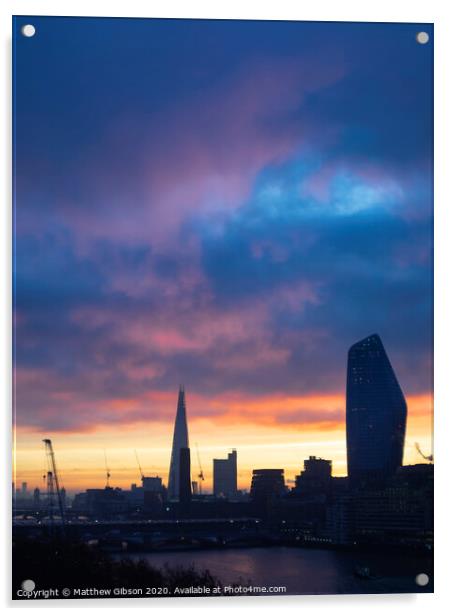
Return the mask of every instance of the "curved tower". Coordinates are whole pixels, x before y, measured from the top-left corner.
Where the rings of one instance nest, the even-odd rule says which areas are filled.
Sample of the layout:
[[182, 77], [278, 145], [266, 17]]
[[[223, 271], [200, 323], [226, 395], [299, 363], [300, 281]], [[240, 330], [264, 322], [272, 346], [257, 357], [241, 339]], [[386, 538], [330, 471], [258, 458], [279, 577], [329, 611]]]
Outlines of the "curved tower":
[[363, 479], [384, 479], [392, 475], [402, 464], [406, 425], [407, 407], [404, 396], [379, 336], [374, 334], [358, 342], [351, 347], [348, 354], [346, 418], [348, 474], [352, 482]]

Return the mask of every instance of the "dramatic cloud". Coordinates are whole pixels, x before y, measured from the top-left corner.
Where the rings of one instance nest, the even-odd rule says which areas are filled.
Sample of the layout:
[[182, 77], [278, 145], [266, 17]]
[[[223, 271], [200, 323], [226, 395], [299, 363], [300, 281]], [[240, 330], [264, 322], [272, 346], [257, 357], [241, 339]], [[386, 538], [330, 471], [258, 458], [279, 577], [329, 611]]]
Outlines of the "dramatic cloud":
[[[32, 59], [23, 49], [18, 52], [16, 170], [15, 322], [16, 404], [18, 427], [34, 431], [93, 432], [108, 427], [173, 421], [177, 384], [184, 382], [190, 395], [190, 419], [326, 430], [343, 425], [346, 352], [355, 340], [378, 331], [416, 415], [426, 414], [432, 383], [432, 286], [431, 101], [424, 81], [431, 78], [431, 46], [415, 46], [416, 25], [387, 26], [384, 47], [379, 26], [344, 24], [271, 24], [256, 23], [127, 21], [120, 45], [116, 21], [85, 20], [85, 29], [75, 20], [61, 20], [61, 28], [38, 38]], [[86, 48], [78, 43], [89, 36]]]

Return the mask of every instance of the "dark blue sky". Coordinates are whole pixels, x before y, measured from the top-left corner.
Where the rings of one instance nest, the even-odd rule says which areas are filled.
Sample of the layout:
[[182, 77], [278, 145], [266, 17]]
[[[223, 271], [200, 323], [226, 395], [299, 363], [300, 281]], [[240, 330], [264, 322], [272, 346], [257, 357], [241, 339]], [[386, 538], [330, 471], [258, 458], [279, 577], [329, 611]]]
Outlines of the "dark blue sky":
[[[111, 405], [117, 398], [135, 400], [112, 420], [124, 424], [148, 411], [142, 398], [151, 392], [172, 391], [181, 381], [206, 400], [235, 392], [248, 396], [335, 394], [344, 390], [346, 351], [353, 342], [375, 331], [380, 334], [406, 394], [426, 394], [432, 389], [432, 87], [433, 31], [431, 25], [208, 21], [21, 17], [14, 20], [14, 64], [16, 212], [15, 278], [16, 350], [19, 421], [34, 427], [84, 430], [93, 412], [110, 417]], [[67, 395], [73, 412], [61, 415], [55, 394]], [[31, 21], [37, 34], [29, 40], [20, 35], [20, 26]], [[430, 34], [430, 44], [418, 45], [415, 35], [421, 28]]]

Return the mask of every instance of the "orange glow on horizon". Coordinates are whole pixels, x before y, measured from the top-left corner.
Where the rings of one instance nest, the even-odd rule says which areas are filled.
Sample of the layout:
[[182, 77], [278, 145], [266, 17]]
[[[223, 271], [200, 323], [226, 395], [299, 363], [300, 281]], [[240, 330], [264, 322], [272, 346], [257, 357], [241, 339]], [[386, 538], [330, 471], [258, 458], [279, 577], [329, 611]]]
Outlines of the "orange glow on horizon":
[[[203, 416], [190, 415], [190, 410], [198, 407], [207, 400], [194, 394], [188, 396], [188, 418], [191, 446], [198, 442], [202, 466], [206, 480], [203, 485], [204, 492], [212, 491], [212, 459], [225, 456], [234, 447], [238, 452], [238, 481], [240, 489], [249, 489], [253, 468], [266, 467], [283, 468], [288, 486], [303, 467], [303, 460], [312, 455], [333, 460], [333, 475], [346, 476], [345, 402], [343, 394], [296, 397], [285, 396], [249, 397], [232, 393], [222, 399], [221, 403], [215, 399], [209, 401], [214, 414]], [[153, 392], [153, 397], [171, 405], [172, 420], [103, 425], [90, 432], [57, 432], [53, 434], [41, 434], [32, 430], [17, 426], [14, 479], [17, 486], [26, 481], [30, 489], [43, 488], [43, 477], [46, 467], [42, 437], [52, 437], [62, 484], [70, 491], [79, 491], [89, 487], [104, 487], [106, 478], [104, 459], [104, 448], [107, 452], [112, 477], [111, 485], [129, 489], [131, 483], [141, 484], [134, 451], [138, 451], [145, 475], [159, 475], [167, 482], [175, 407], [175, 393]], [[408, 416], [404, 464], [424, 462], [413, 445], [418, 441], [423, 451], [430, 453], [432, 437], [432, 395], [407, 396]], [[195, 480], [199, 472], [196, 455], [192, 454], [192, 476]], [[119, 408], [124, 401], [118, 400]]]

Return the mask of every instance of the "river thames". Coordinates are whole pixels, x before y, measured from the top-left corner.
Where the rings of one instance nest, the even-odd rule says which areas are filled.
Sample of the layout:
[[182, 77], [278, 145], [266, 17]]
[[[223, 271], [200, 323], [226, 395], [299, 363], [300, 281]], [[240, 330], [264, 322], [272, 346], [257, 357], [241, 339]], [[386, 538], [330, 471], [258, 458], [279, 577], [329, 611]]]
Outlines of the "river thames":
[[[180, 567], [187, 568], [192, 566], [199, 571], [207, 570], [224, 585], [249, 584], [256, 586], [285, 586], [287, 594], [324, 594], [433, 592], [432, 569], [432, 557], [427, 555], [373, 552], [369, 551], [352, 552], [280, 546], [282, 547], [265, 547], [141, 553], [131, 553], [127, 555], [134, 560], [144, 560], [154, 567], [161, 568], [167, 565], [171, 568]], [[416, 582], [416, 575], [423, 573], [429, 574], [430, 582], [425, 586], [419, 586]], [[369, 578], [364, 579], [359, 575], [365, 568], [369, 573]]]

